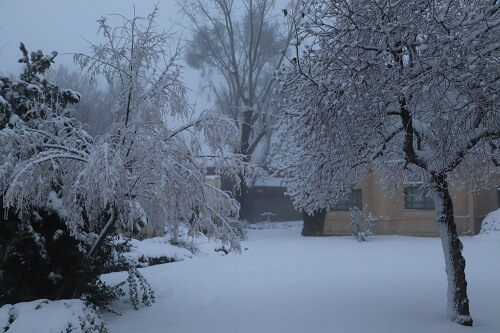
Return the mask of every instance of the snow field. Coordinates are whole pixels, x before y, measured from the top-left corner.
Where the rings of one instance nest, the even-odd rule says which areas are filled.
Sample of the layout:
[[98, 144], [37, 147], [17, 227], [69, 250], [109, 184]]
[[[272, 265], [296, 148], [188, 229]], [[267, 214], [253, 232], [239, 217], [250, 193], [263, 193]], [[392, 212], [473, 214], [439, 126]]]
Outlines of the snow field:
[[[500, 266], [497, 261], [500, 256], [500, 242], [493, 242], [481, 236], [463, 238], [472, 315], [474, 320], [474, 328], [468, 328], [449, 322], [446, 316], [446, 279], [440, 238], [426, 238], [387, 236], [372, 236], [368, 242], [358, 243], [351, 237], [300, 237], [300, 226], [285, 229], [249, 230], [248, 240], [243, 242], [241, 254], [207, 256], [140, 269], [155, 291], [156, 303], [151, 307], [134, 311], [126, 299], [115, 306], [124, 316], [105, 315], [110, 332], [215, 332], [219, 333], [232, 332], [340, 332], [396, 332], [500, 332]], [[108, 283], [125, 279], [125, 273], [113, 273], [103, 277]]]

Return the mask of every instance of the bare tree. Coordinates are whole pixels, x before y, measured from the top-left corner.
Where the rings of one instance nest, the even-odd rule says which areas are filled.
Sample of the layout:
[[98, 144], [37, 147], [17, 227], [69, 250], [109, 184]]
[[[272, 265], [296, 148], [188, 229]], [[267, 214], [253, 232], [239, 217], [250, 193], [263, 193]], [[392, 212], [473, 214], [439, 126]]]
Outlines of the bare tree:
[[498, 164], [500, 128], [499, 100], [500, 76], [500, 3], [495, 0], [434, 1], [348, 0], [335, 1], [317, 0], [312, 2], [307, 18], [299, 31], [298, 45], [301, 41], [309, 43], [297, 57], [298, 61], [282, 70], [280, 80], [282, 85], [285, 141], [282, 160], [289, 178], [289, 191], [297, 207], [311, 212], [335, 203], [345, 192], [368, 176], [370, 168], [381, 174], [387, 188], [400, 185], [403, 179], [419, 180], [433, 194], [438, 230], [442, 241], [448, 281], [448, 313], [451, 320], [463, 325], [472, 325], [465, 273], [465, 260], [462, 255], [462, 244], [457, 234], [452, 201], [449, 191], [450, 183], [459, 186], [470, 179], [477, 185], [500, 172]]
[[[286, 54], [286, 49], [293, 36], [291, 26], [286, 32], [286, 27], [280, 24], [275, 11], [276, 0], [213, 0], [209, 1], [191, 0], [189, 1], [178, 1], [181, 11], [191, 20], [193, 35], [192, 41], [187, 45], [186, 56], [187, 63], [194, 68], [202, 70], [203, 76], [208, 80], [209, 94], [215, 96], [216, 106], [218, 111], [230, 116], [239, 131], [239, 151], [244, 157], [245, 161], [265, 166], [269, 152], [271, 137], [275, 124], [274, 109], [271, 103], [274, 71], [280, 67]], [[246, 218], [245, 194], [246, 190], [245, 175], [241, 174], [241, 188], [237, 197], [241, 206], [240, 217]], [[290, 8], [290, 13], [298, 12], [300, 5], [298, 1]]]

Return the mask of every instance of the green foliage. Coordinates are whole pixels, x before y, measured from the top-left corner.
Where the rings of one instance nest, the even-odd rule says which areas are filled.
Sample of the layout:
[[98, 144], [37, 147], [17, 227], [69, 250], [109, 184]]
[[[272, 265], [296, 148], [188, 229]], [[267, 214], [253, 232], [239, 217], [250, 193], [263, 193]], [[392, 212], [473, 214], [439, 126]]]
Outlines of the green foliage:
[[[86, 259], [84, 247], [75, 237], [71, 236], [63, 219], [56, 213], [47, 209], [40, 209], [33, 211], [29, 218], [21, 220], [13, 214], [9, 214], [8, 219], [4, 220], [4, 211], [0, 208], [0, 306], [4, 304], [11, 304], [43, 298], [54, 300], [72, 298], [76, 283], [80, 276]], [[113, 243], [108, 239], [92, 260], [90, 273], [86, 277], [82, 298], [99, 306], [105, 306], [122, 295], [119, 286], [111, 287], [99, 280], [99, 276], [109, 267], [114, 252]]]
[[141, 274], [135, 266], [131, 266], [128, 272], [128, 276], [127, 280], [129, 288], [129, 292], [130, 300], [136, 311], [139, 307], [140, 303], [142, 303], [147, 306], [151, 306], [155, 299], [154, 293], [149, 284], [142, 274]]
[[77, 276], [78, 268], [83, 262], [84, 256], [79, 250], [77, 240], [71, 237], [63, 220], [53, 212], [40, 209], [32, 213], [28, 218], [21, 220], [10, 213], [8, 220], [3, 221], [3, 213], [0, 217], [0, 247], [1, 251], [0, 262], [0, 305], [8, 303], [15, 303], [43, 298], [55, 299], [70, 298], [74, 288], [74, 282]]
[[115, 301], [124, 296], [125, 296], [125, 292], [123, 290], [124, 281], [114, 286], [110, 286], [105, 283], [99, 279], [93, 279], [91, 282], [87, 283], [83, 290], [82, 299], [95, 305], [97, 305], [102, 309], [116, 314], [120, 314], [116, 310], [111, 307], [110, 304]]

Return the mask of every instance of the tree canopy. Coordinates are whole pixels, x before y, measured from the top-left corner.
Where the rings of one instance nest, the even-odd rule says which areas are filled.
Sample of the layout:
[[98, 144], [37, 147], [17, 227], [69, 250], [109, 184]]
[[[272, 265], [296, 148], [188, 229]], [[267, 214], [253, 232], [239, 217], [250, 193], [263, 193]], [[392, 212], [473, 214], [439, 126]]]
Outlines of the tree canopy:
[[464, 270], [465, 265], [454, 221], [452, 199], [449, 193], [449, 184], [473, 180], [475, 184], [499, 173], [500, 116], [499, 112], [500, 64], [500, 5], [497, 0], [435, 1], [426, 0], [412, 1], [372, 0], [340, 1], [318, 0], [310, 2], [304, 23], [297, 31], [296, 56], [292, 62], [281, 70], [279, 76], [283, 98], [283, 167], [288, 178], [289, 192], [297, 208], [311, 213], [333, 204], [374, 171], [381, 176], [386, 187], [399, 185], [405, 181], [419, 181], [433, 193], [436, 210], [438, 229], [442, 240], [448, 278], [448, 311], [451, 319], [464, 325], [472, 325]]

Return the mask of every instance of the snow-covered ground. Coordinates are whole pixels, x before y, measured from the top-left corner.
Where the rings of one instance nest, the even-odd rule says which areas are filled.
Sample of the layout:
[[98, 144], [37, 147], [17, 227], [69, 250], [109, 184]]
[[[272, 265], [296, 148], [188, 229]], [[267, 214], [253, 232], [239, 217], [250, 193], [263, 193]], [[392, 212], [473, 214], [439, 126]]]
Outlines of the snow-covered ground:
[[[359, 243], [350, 237], [300, 237], [300, 224], [287, 224], [287, 228], [249, 229], [248, 240], [243, 242], [241, 254], [199, 256], [188, 260], [140, 269], [156, 292], [156, 303], [151, 307], [144, 307], [136, 312], [126, 300], [115, 306], [124, 316], [104, 315], [111, 333], [143, 332], [215, 332], [219, 333], [270, 332], [337, 332], [404, 333], [416, 332], [500, 332], [500, 238], [479, 236], [462, 238], [467, 265], [466, 269], [474, 328], [468, 328], [449, 322], [446, 317], [446, 280], [440, 239], [391, 236], [373, 236], [366, 242]], [[112, 273], [103, 277], [108, 282], [125, 280], [125, 273]]]
[[17, 333], [61, 333], [65, 332], [78, 333], [97, 333], [102, 332], [106, 324], [102, 319], [97, 309], [91, 304], [75, 299], [57, 301], [41, 300], [20, 303], [13, 305], [8, 304], [0, 307], [0, 332]]

